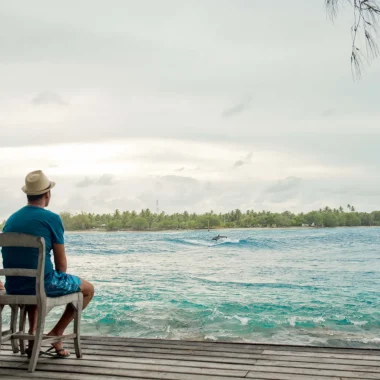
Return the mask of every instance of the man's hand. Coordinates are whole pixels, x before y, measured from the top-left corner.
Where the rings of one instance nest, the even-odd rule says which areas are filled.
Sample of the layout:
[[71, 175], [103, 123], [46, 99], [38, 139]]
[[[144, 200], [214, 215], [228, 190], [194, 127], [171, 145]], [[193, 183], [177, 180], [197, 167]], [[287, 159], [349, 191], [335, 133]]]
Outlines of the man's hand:
[[3, 292], [5, 292], [5, 288], [2, 282], [0, 280], [0, 293]]
[[66, 257], [64, 244], [55, 244], [54, 242], [53, 247], [54, 256], [55, 268], [56, 270], [62, 272], [66, 272], [67, 270], [67, 259]]

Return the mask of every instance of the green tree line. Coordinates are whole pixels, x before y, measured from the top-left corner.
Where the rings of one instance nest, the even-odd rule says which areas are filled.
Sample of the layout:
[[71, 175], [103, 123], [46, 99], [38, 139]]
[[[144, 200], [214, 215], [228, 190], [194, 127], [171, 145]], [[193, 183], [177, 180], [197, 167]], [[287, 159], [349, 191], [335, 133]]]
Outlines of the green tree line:
[[[345, 211], [342, 207], [332, 209], [328, 207], [306, 213], [294, 213], [287, 211], [280, 213], [275, 213], [268, 211], [258, 211], [250, 210], [243, 212], [238, 209], [225, 213], [214, 213], [213, 211], [202, 214], [190, 213], [186, 211], [182, 213], [167, 214], [163, 212], [156, 214], [147, 209], [138, 212], [134, 211], [122, 211], [117, 210], [112, 214], [99, 214], [82, 212], [75, 214], [63, 211], [60, 215], [66, 230], [72, 231], [79, 230], [104, 229], [111, 231], [120, 230], [154, 231], [174, 229], [195, 229], [218, 228], [245, 228], [266, 227], [270, 228], [279, 227], [299, 227], [303, 226], [318, 227], [359, 226], [380, 226], [380, 211], [366, 212], [357, 212], [354, 206], [348, 205]], [[0, 226], [1, 230], [4, 225], [5, 221]]]
[[213, 211], [202, 214], [190, 213], [186, 211], [182, 213], [167, 214], [163, 212], [156, 214], [147, 209], [138, 212], [134, 211], [122, 211], [117, 210], [112, 214], [102, 214], [86, 213], [72, 214], [66, 211], [60, 214], [66, 230], [88, 230], [92, 229], [123, 230], [153, 231], [175, 229], [234, 228], [270, 227], [299, 227], [303, 226], [320, 227], [359, 226], [380, 226], [380, 211], [366, 212], [357, 212], [353, 206], [347, 205], [345, 211], [342, 207], [332, 209], [328, 207], [306, 213], [294, 213], [287, 211], [280, 213], [275, 213], [268, 211], [258, 211], [250, 210], [243, 212], [238, 209], [225, 213], [214, 213]]

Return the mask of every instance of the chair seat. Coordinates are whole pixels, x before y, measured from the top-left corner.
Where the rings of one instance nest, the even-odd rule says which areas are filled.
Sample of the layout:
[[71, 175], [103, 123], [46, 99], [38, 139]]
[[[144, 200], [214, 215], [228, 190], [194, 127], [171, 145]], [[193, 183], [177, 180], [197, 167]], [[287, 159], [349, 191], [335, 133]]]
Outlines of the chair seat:
[[[32, 296], [26, 295], [6, 295], [8, 294], [2, 295], [0, 293], [0, 305], [37, 305], [37, 297], [33, 295]], [[79, 293], [74, 293], [58, 297], [47, 297], [46, 302], [47, 306], [54, 306], [65, 305], [72, 302], [78, 301], [81, 293], [77, 292]]]

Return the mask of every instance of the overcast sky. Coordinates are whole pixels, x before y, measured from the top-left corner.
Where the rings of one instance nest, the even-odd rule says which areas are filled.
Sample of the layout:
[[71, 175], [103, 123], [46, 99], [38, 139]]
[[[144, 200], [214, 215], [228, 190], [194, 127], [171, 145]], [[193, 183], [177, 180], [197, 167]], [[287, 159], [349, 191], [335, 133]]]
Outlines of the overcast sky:
[[160, 211], [225, 211], [237, 208], [304, 211], [327, 205], [335, 207], [349, 203], [364, 211], [380, 208], [380, 152], [380, 61], [366, 67], [362, 80], [355, 83], [351, 77], [350, 58], [352, 12], [347, 6], [334, 24], [327, 18], [323, 0], [190, 0], [83, 0], [79, 1], [23, 0], [0, 0], [0, 218], [4, 218], [24, 204], [24, 196], [20, 189], [27, 172], [42, 168], [57, 184], [53, 194], [52, 210], [104, 212], [148, 208], [155, 210], [158, 198]]

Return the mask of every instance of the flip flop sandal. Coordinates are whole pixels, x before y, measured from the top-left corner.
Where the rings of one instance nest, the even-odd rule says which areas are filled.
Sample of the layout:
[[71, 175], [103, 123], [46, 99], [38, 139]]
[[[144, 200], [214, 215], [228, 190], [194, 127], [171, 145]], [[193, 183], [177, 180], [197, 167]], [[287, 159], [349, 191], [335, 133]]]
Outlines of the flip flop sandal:
[[[25, 353], [29, 359], [31, 358], [33, 350], [33, 348], [27, 348], [26, 350], [25, 348]], [[39, 356], [40, 357], [45, 353], [42, 351], [40, 351]]]
[[[50, 357], [64, 359], [69, 357], [70, 355], [70, 353], [66, 354], [68, 355], [60, 354], [65, 351], [67, 351], [63, 348], [56, 350], [53, 346], [46, 351], [43, 352], [42, 355], [45, 355]], [[54, 349], [55, 353], [56, 354], [54, 354], [49, 351], [53, 351]]]
[[[70, 356], [70, 352], [68, 355], [64, 355], [60, 353], [66, 350], [63, 348], [57, 350], [56, 351], [54, 347], [52, 347], [45, 351], [40, 351], [39, 356], [39, 357], [43, 356], [47, 356], [53, 358], [60, 358], [64, 359], [69, 357]], [[29, 359], [31, 358], [32, 354], [33, 348], [27, 348], [25, 351], [25, 352]], [[49, 351], [52, 351], [55, 350], [55, 354], [54, 354]]]

